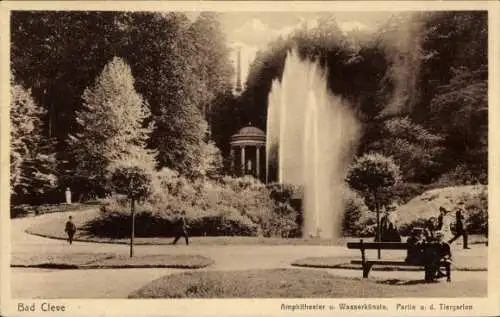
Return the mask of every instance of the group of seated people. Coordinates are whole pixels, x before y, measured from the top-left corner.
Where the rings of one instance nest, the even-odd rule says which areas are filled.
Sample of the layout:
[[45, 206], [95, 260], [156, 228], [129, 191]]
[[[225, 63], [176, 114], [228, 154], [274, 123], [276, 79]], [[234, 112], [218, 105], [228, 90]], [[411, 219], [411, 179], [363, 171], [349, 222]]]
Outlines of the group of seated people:
[[[459, 237], [463, 235], [463, 249], [469, 249], [468, 245], [467, 232], [465, 228], [465, 218], [463, 215], [464, 202], [458, 202], [456, 209], [455, 229], [456, 233], [453, 235], [451, 222], [452, 218], [448, 216], [449, 210], [442, 206], [439, 209], [439, 217], [431, 217], [427, 220], [422, 228], [413, 228], [407, 240], [408, 248], [406, 262], [413, 264], [425, 266], [425, 281], [432, 282], [438, 278], [447, 277], [447, 281], [450, 281], [450, 268], [452, 256], [450, 248], [450, 244]], [[396, 208], [389, 206], [386, 211], [380, 222], [380, 229], [375, 237], [375, 241], [388, 242], [403, 242], [396, 224], [395, 213], [390, 213]], [[441, 267], [445, 267], [446, 273], [441, 272]]]
[[[425, 266], [425, 282], [433, 282], [438, 278], [447, 277], [448, 283], [451, 279], [450, 277], [451, 251], [450, 246], [447, 242], [443, 240], [444, 236], [443, 231], [433, 231], [426, 228], [414, 228], [407, 240], [408, 250], [406, 262], [413, 264], [421, 265]], [[440, 270], [441, 266], [445, 266], [446, 273], [444, 273]]]

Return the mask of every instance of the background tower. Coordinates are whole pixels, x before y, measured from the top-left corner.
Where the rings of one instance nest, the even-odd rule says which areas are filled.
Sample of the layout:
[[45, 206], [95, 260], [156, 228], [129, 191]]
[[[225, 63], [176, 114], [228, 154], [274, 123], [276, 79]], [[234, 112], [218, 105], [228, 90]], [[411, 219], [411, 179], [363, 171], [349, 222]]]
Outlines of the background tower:
[[242, 69], [241, 56], [242, 48], [238, 46], [237, 51], [236, 71], [236, 79], [235, 94], [239, 95], [240, 93], [241, 95], [242, 89], [241, 78], [242, 74], [241, 67]]

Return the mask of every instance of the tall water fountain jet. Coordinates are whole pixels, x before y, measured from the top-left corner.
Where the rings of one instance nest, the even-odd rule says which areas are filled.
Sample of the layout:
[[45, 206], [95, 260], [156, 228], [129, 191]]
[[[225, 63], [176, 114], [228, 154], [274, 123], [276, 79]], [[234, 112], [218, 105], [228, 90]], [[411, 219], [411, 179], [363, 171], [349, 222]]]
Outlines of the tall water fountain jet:
[[267, 176], [269, 181], [277, 164], [277, 179], [279, 183], [301, 185], [304, 189], [303, 207], [304, 211], [303, 235], [327, 238], [334, 238], [340, 235], [340, 228], [344, 205], [342, 192], [347, 171], [359, 134], [359, 124], [349, 105], [339, 97], [332, 94], [327, 87], [327, 74], [317, 63], [301, 59], [293, 50], [287, 56], [281, 81], [275, 80], [272, 85], [268, 103], [267, 136]]

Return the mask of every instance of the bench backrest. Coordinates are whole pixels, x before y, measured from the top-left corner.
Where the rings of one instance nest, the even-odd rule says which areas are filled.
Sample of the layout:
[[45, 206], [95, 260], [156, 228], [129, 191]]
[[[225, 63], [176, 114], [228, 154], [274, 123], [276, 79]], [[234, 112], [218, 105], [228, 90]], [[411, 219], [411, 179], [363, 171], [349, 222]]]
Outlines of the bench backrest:
[[400, 250], [405, 250], [409, 247], [407, 243], [397, 242], [348, 242], [346, 246], [350, 249], [379, 249]]

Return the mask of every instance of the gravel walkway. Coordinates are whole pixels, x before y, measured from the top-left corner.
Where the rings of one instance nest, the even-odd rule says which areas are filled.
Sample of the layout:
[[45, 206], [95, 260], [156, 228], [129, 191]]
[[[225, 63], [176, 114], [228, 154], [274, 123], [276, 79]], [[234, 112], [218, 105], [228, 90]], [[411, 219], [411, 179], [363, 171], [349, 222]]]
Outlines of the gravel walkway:
[[[11, 268], [11, 289], [13, 298], [124, 298], [132, 291], [164, 275], [183, 272], [183, 269], [101, 269], [85, 270], [62, 270], [19, 268]], [[166, 245], [141, 245], [134, 248], [136, 255], [169, 254], [195, 254], [205, 256], [214, 260], [216, 264], [201, 270], [234, 270], [280, 268], [291, 268], [290, 263], [301, 258], [323, 256], [350, 257], [360, 255], [358, 250], [349, 250], [342, 246], [244, 245], [194, 245], [186, 246], [181, 244], [176, 246]], [[11, 222], [12, 253], [18, 256], [37, 254], [78, 253], [92, 252], [103, 253], [128, 254], [128, 246], [116, 244], [99, 244], [83, 242], [76, 242], [70, 246], [64, 241], [44, 238], [25, 233], [26, 228], [45, 217], [65, 217], [64, 212], [33, 217], [14, 219]], [[394, 272], [372, 271], [369, 277], [375, 279], [422, 279], [423, 272]], [[487, 280], [487, 272], [457, 272], [453, 274], [455, 280]], [[361, 272], [356, 270], [326, 269], [330, 274], [349, 277], [360, 277]], [[471, 256], [483, 254], [487, 251], [483, 246], [474, 247], [469, 251]]]

